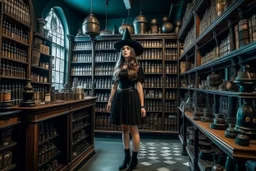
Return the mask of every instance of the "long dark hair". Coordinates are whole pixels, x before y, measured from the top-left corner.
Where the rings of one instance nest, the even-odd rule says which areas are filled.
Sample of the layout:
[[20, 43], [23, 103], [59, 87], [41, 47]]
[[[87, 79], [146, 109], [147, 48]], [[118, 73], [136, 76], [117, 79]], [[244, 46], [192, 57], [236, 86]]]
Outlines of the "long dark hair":
[[[138, 61], [136, 57], [136, 54], [133, 48], [131, 46], [130, 48], [130, 54], [129, 61], [127, 69], [128, 69], [128, 78], [131, 80], [135, 80], [137, 78], [137, 74], [139, 66]], [[121, 48], [119, 55], [119, 57], [117, 61], [115, 66], [114, 71], [113, 77], [115, 81], [119, 80], [119, 78], [118, 76], [125, 62], [125, 60], [122, 54], [122, 50]]]

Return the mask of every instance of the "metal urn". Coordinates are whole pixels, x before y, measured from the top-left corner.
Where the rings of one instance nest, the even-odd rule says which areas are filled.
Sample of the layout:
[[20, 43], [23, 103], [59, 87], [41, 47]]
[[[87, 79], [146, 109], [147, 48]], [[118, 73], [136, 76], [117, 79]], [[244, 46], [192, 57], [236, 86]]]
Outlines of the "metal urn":
[[148, 22], [146, 18], [142, 13], [141, 11], [140, 14], [135, 18], [133, 23], [135, 30], [135, 34], [143, 34], [147, 33], [148, 29], [149, 22]]
[[94, 16], [91, 12], [85, 19], [82, 25], [82, 31], [84, 35], [89, 35], [90, 37], [94, 37], [100, 34], [100, 25], [98, 19], [95, 17]]
[[256, 108], [252, 105], [252, 101], [249, 99], [244, 99], [243, 101], [243, 105], [240, 106], [237, 111], [236, 120], [235, 130], [241, 135], [239, 136], [243, 135], [242, 141], [241, 138], [237, 136], [236, 139], [236, 143], [243, 146], [248, 146], [249, 144], [249, 138], [251, 138], [255, 139], [256, 137]]
[[239, 90], [239, 92], [253, 92], [254, 90], [254, 86], [256, 82], [256, 74], [250, 71], [250, 67], [249, 65], [245, 65], [242, 67], [242, 71], [238, 73], [238, 74], [234, 82], [236, 84], [240, 87]]
[[125, 23], [125, 18], [122, 22], [122, 24], [119, 28], [119, 33], [122, 34], [123, 34], [126, 28], [129, 30], [130, 34], [134, 34], [134, 29], [132, 25], [127, 23]]
[[169, 22], [167, 17], [163, 17], [163, 21], [162, 30], [163, 33], [171, 33], [173, 29], [173, 24], [170, 22]]
[[33, 88], [31, 84], [31, 80], [29, 78], [28, 81], [25, 87], [24, 86], [23, 95], [23, 99], [21, 103], [20, 102], [20, 107], [34, 107], [35, 105], [34, 96], [34, 92]]
[[150, 29], [151, 33], [155, 34], [159, 32], [159, 26], [157, 22], [157, 19], [155, 18], [153, 18], [150, 23], [151, 24]]

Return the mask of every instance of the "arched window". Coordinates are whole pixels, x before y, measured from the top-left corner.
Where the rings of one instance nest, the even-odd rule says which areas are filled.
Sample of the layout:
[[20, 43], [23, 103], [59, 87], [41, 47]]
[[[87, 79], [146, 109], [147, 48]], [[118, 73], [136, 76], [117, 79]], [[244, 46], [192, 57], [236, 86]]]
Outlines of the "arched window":
[[56, 86], [55, 87], [55, 89], [59, 89], [63, 87], [64, 81], [66, 74], [65, 68], [66, 58], [66, 53], [65, 55], [66, 49], [65, 45], [64, 40], [65, 42], [64, 35], [65, 35], [64, 32], [63, 25], [58, 16], [57, 16], [54, 8], [51, 8], [51, 9], [48, 16], [46, 18], [47, 24], [46, 22], [45, 28], [49, 30], [49, 33], [52, 37], [52, 55], [54, 58], [52, 62], [53, 62], [52, 73], [52, 85]]

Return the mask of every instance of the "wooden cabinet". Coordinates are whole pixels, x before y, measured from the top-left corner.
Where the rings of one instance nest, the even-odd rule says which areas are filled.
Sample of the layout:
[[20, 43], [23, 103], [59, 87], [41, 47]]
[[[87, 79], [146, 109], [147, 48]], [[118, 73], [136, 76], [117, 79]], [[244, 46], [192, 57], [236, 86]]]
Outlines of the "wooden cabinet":
[[22, 156], [20, 152], [21, 146], [21, 137], [20, 124], [21, 120], [20, 117], [20, 111], [1, 111], [0, 114], [0, 170], [3, 171], [16, 170], [18, 171], [22, 163], [19, 160]]
[[[180, 51], [180, 44], [178, 44], [176, 34], [149, 34], [147, 35], [132, 35], [132, 39], [133, 39], [141, 43], [144, 48], [144, 53], [137, 58], [144, 71], [145, 79], [144, 88], [145, 106], [147, 111], [148, 123], [140, 127], [140, 132], [142, 133], [177, 134], [179, 129], [179, 117], [177, 109], [178, 99], [178, 58]], [[71, 66], [71, 80], [77, 82], [80, 86], [84, 88], [88, 95], [93, 91], [98, 98], [96, 104], [96, 113], [95, 117], [96, 127], [95, 126], [96, 132], [103, 133], [121, 133], [120, 127], [109, 124], [110, 115], [106, 110], [107, 104], [111, 89], [111, 83], [115, 64], [119, 57], [119, 53], [116, 52], [113, 45], [122, 38], [122, 35], [108, 35], [106, 36], [97, 36], [95, 42], [95, 64], [92, 64], [91, 55], [92, 53], [90, 40], [86, 37], [83, 36], [75, 37], [74, 42], [74, 47]], [[95, 65], [95, 69], [91, 67]]]
[[[179, 77], [181, 104], [180, 113], [183, 117], [183, 123], [180, 136], [179, 136], [183, 145], [183, 154], [187, 151], [190, 161], [191, 170], [204, 170], [210, 169], [214, 165], [213, 161], [207, 163], [201, 160], [200, 155], [202, 151], [202, 141], [212, 144], [212, 148], [215, 154], [222, 154], [226, 156], [225, 160], [230, 165], [231, 161], [235, 162], [234, 166], [236, 170], [245, 170], [245, 161], [251, 159], [255, 159], [255, 155], [247, 150], [254, 151], [255, 147], [253, 142], [247, 147], [238, 146], [234, 139], [225, 138], [225, 130], [229, 124], [236, 124], [236, 116], [239, 106], [243, 105], [242, 99], [247, 99], [256, 100], [255, 92], [240, 92], [236, 87], [231, 89], [225, 86], [229, 82], [233, 83], [239, 73], [242, 72], [242, 67], [248, 65], [252, 68], [251, 72], [255, 73], [255, 61], [256, 59], [254, 54], [256, 46], [254, 35], [254, 27], [255, 9], [256, 1], [239, 0], [233, 1], [222, 1], [222, 8], [216, 6], [221, 2], [219, 1], [196, 0], [191, 2], [192, 6], [190, 6], [191, 13], [186, 16], [178, 36], [178, 41], [184, 43], [184, 51], [179, 55], [180, 72]], [[211, 125], [216, 114], [224, 115], [225, 119], [224, 129], [220, 130], [213, 129]], [[211, 84], [211, 78], [217, 73], [219, 83]], [[206, 114], [211, 119], [206, 123]], [[228, 169], [225, 163], [221, 165]]]
[[95, 102], [96, 98], [92, 97], [89, 97], [84, 100], [74, 101], [69, 101], [57, 104], [49, 104], [33, 107], [14, 107], [15, 110], [22, 110], [21, 116], [23, 125], [24, 137], [25, 147], [22, 154], [25, 156], [23, 160], [25, 165], [23, 165], [23, 170], [42, 171], [47, 169], [60, 170], [73, 170], [86, 160], [95, 153], [94, 146], [94, 118]]

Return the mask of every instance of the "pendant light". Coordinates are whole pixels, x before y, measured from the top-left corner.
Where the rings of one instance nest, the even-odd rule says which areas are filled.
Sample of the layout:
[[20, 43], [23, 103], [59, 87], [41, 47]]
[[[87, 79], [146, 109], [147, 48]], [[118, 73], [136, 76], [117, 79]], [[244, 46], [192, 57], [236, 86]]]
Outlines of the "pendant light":
[[149, 24], [146, 18], [142, 13], [142, 9], [141, 8], [142, 5], [141, 2], [142, 4], [141, 0], [140, 1], [140, 13], [134, 20], [133, 25], [135, 30], [135, 34], [143, 34], [147, 33], [148, 29], [148, 24]]
[[91, 9], [90, 13], [85, 19], [82, 26], [82, 31], [84, 35], [87, 35], [91, 37], [97, 37], [95, 36], [99, 35], [100, 31], [100, 24], [98, 20], [92, 13], [92, 0], [91, 1]]
[[122, 34], [123, 34], [126, 28], [128, 29], [130, 34], [134, 34], [134, 29], [133, 25], [129, 24], [128, 21], [129, 23], [130, 9], [126, 10], [128, 11], [127, 19], [127, 23], [125, 23], [125, 18], [122, 22], [122, 24], [119, 28], [119, 33]]
[[113, 33], [107, 29], [108, 25], [107, 21], [108, 7], [108, 0], [106, 0], [105, 5], [105, 26], [106, 24], [104, 31], [103, 29], [100, 33], [100, 35], [109, 35]]

